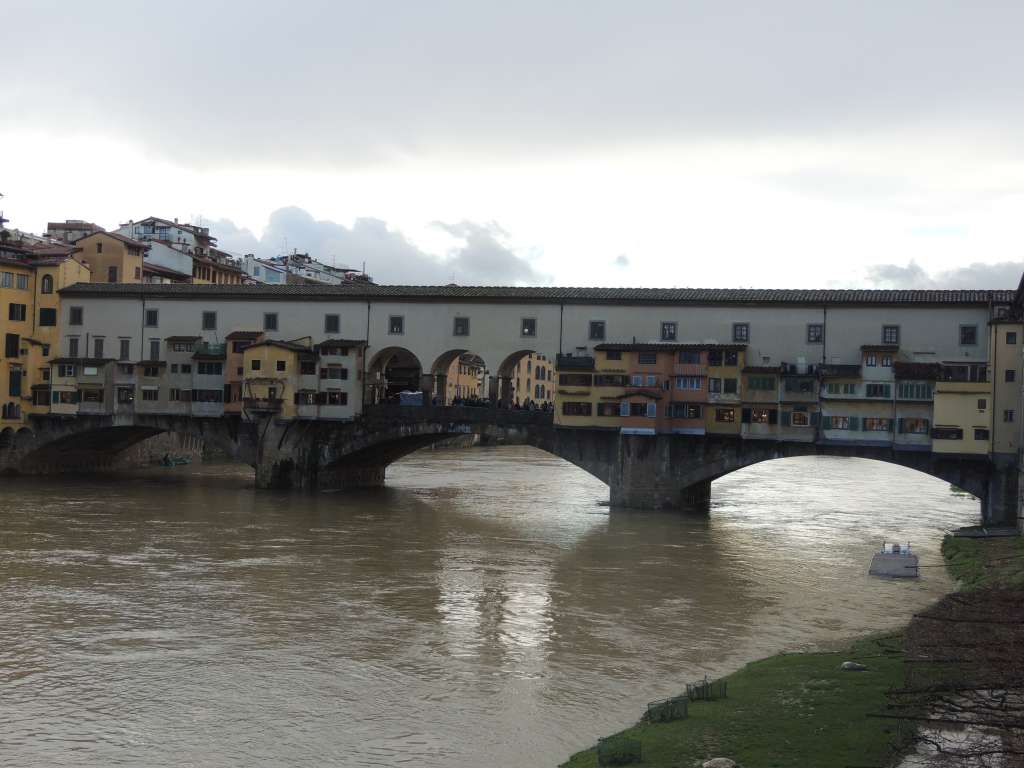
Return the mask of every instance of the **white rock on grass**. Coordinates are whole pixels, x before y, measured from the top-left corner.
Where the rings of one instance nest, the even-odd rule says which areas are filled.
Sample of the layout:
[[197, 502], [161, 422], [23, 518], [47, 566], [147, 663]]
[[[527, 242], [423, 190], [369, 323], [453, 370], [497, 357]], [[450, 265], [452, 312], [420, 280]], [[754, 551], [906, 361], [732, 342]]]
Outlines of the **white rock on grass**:
[[844, 671], [867, 671], [868, 667], [859, 663], [851, 661], [845, 661], [840, 665], [840, 669]]
[[706, 761], [702, 764], [702, 768], [737, 768], [737, 764], [733, 760], [722, 757], [718, 757]]

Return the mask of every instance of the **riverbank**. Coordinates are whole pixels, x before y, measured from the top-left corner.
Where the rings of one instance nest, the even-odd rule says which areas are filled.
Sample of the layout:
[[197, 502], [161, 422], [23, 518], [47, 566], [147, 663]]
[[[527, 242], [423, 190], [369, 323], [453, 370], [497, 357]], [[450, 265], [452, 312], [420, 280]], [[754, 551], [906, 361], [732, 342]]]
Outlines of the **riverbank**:
[[[951, 689], [989, 685], [993, 675], [1008, 685], [1018, 682], [1020, 661], [1012, 649], [1019, 648], [1023, 634], [1017, 616], [1024, 601], [1024, 538], [974, 539], [948, 537], [942, 550], [948, 569], [964, 591], [952, 593], [912, 620], [905, 633], [859, 640], [840, 652], [782, 654], [751, 663], [726, 678], [729, 698], [708, 702], [690, 702], [688, 719], [665, 723], [641, 723], [611, 738], [638, 741], [642, 747], [642, 765], [654, 768], [689, 768], [713, 757], [727, 757], [744, 766], [843, 768], [891, 765], [901, 750], [910, 746], [910, 727], [898, 732], [900, 724], [920, 724]], [[562, 768], [590, 768], [599, 764], [595, 747], [574, 755]], [[992, 623], [1002, 630], [998, 635], [972, 631], [968, 639], [958, 637], [975, 623]], [[949, 658], [965, 655], [964, 643], [971, 643], [971, 663], [950, 665]], [[854, 673], [839, 669], [843, 661], [856, 661], [869, 669]], [[896, 690], [913, 691], [910, 698], [891, 695]], [[981, 735], [991, 737], [998, 728], [990, 728]], [[1011, 705], [1011, 718], [1018, 713]]]

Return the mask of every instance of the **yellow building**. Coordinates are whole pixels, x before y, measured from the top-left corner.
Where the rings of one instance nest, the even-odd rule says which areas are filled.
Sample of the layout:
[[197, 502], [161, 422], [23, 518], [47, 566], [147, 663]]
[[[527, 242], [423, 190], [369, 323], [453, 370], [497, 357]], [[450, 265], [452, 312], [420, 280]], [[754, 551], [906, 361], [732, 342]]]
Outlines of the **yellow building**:
[[199, 255], [203, 249], [197, 247], [193, 257], [193, 268], [192, 283], [197, 284], [242, 284], [245, 280], [245, 274], [239, 262], [227, 253], [211, 246], [208, 250], [209, 255]]
[[706, 432], [710, 434], [741, 434], [741, 401], [742, 395], [741, 372], [745, 364], [745, 347], [741, 345], [723, 345], [709, 348], [707, 354], [707, 406], [704, 410]]
[[470, 354], [463, 354], [451, 363], [446, 375], [446, 397], [445, 402], [451, 404], [456, 398], [467, 399], [481, 398], [485, 395], [483, 385], [485, 366], [484, 361], [476, 355]]
[[1024, 361], [1021, 349], [1024, 342], [1024, 324], [1019, 320], [1008, 320], [998, 319], [990, 324], [989, 352], [992, 389], [992, 454], [1008, 454], [1015, 457], [1021, 447], [1020, 406], [1024, 371], [1021, 366]]
[[57, 248], [23, 248], [8, 245], [0, 247], [0, 332], [3, 340], [3, 351], [0, 361], [0, 428], [23, 423], [29, 413], [48, 413], [49, 393], [50, 359], [57, 356], [59, 349], [58, 319], [59, 315], [59, 289], [77, 282], [89, 282], [90, 270], [70, 256], [74, 249], [64, 246]]
[[512, 377], [512, 402], [524, 406], [530, 402], [539, 407], [552, 403], [554, 399], [555, 379], [554, 362], [542, 354], [531, 352], [523, 356], [515, 367]]
[[280, 418], [292, 419], [299, 415], [299, 406], [316, 406], [318, 389], [316, 358], [310, 338], [293, 341], [262, 340], [247, 346], [242, 353], [244, 371], [243, 378], [243, 411], [276, 413]]
[[148, 246], [144, 243], [116, 233], [108, 232], [96, 232], [78, 240], [74, 245], [80, 249], [79, 257], [90, 269], [93, 282], [120, 283], [141, 283], [143, 279], [144, 255]]
[[932, 449], [934, 453], [987, 454], [991, 449], [992, 386], [988, 376], [988, 366], [984, 363], [943, 363], [934, 389], [934, 412], [932, 434]]

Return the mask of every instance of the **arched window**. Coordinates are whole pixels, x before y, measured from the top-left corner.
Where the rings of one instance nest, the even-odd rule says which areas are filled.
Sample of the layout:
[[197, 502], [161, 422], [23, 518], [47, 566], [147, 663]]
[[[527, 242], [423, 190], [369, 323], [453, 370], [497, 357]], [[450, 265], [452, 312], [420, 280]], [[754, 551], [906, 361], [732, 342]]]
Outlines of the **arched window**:
[[46, 294], [53, 294], [53, 277], [50, 275], [44, 275], [42, 279], [41, 289], [41, 293]]

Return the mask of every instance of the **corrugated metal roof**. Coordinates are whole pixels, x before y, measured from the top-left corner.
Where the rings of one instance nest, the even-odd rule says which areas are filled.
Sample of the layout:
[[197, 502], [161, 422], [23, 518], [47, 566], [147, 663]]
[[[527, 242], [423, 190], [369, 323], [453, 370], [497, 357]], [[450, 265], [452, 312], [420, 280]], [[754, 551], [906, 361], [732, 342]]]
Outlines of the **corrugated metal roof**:
[[345, 283], [339, 285], [301, 284], [271, 285], [233, 285], [81, 283], [62, 289], [61, 293], [71, 296], [143, 296], [147, 298], [222, 299], [294, 299], [326, 301], [372, 299], [443, 301], [507, 301], [549, 303], [625, 303], [648, 304], [766, 304], [835, 305], [951, 304], [986, 305], [990, 302], [1007, 303], [1014, 299], [1014, 290], [844, 290], [647, 288], [527, 287], [485, 286], [412, 286]]

